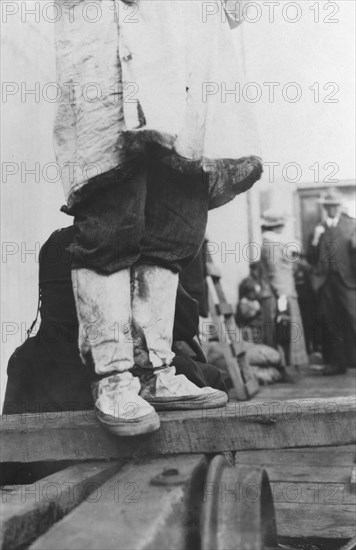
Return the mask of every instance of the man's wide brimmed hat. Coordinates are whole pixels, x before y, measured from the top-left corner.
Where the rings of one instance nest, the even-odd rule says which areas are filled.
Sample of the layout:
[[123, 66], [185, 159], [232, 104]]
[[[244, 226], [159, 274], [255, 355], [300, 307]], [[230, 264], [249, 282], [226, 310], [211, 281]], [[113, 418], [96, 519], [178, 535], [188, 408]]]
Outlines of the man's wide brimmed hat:
[[272, 209], [267, 209], [263, 214], [261, 220], [261, 226], [269, 228], [281, 226], [285, 225], [285, 217], [283, 213], [279, 211]]
[[319, 201], [322, 205], [340, 205], [342, 202], [342, 198], [340, 193], [334, 188], [330, 188]]

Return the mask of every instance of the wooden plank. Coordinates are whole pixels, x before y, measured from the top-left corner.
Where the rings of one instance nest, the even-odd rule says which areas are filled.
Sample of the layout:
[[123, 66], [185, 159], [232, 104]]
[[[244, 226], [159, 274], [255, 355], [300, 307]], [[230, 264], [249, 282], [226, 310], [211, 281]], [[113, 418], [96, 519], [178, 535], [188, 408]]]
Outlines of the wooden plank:
[[297, 398], [306, 398], [310, 399], [317, 398], [331, 398], [336, 395], [346, 397], [355, 395], [355, 390], [353, 385], [346, 386], [342, 391], [336, 392], [332, 386], [316, 389], [316, 381], [309, 381], [310, 383], [308, 387], [302, 383], [297, 382], [288, 388], [282, 387], [283, 383], [281, 383], [281, 387], [279, 387], [279, 383], [269, 386], [262, 386], [260, 391], [262, 395], [258, 395], [258, 399], [273, 400], [277, 399], [280, 400], [289, 400]]
[[[186, 538], [192, 535], [199, 527], [199, 502], [195, 502], [194, 495], [201, 498], [201, 489], [206, 473], [206, 459], [201, 455], [183, 456], [147, 460], [125, 466], [120, 473], [108, 480], [101, 488], [100, 498], [94, 503], [84, 502], [54, 526], [31, 546], [31, 550], [111, 550], [168, 549], [172, 550], [185, 548]], [[173, 484], [160, 485], [159, 480], [166, 477], [161, 474], [168, 469], [178, 470], [178, 474], [172, 477]]]
[[297, 464], [292, 464], [283, 466], [277, 465], [262, 465], [267, 469], [270, 479], [274, 481], [289, 482], [295, 482], [293, 483], [304, 482], [329, 483], [331, 482], [349, 485], [350, 479], [351, 467], [325, 467], [311, 466], [307, 464], [303, 465]]
[[321, 508], [329, 504], [338, 507], [346, 505], [351, 505], [355, 507], [355, 515], [356, 513], [356, 494], [348, 482], [332, 482], [324, 481], [320, 482], [316, 481], [312, 478], [308, 481], [289, 480], [281, 481], [271, 481], [271, 486], [275, 504], [293, 504], [296, 508], [296, 514], [301, 505], [307, 504], [314, 505], [315, 508]]
[[356, 385], [356, 369], [349, 369], [345, 374], [332, 377], [332, 384], [329, 377], [325, 377], [319, 372], [314, 371], [308, 367], [301, 367], [298, 371], [293, 368], [288, 368], [289, 381], [279, 383], [275, 385], [267, 386], [261, 386], [258, 400], [276, 400], [288, 400], [298, 398], [331, 398], [335, 396], [350, 396], [355, 395]]
[[316, 506], [304, 504], [296, 509], [296, 504], [281, 504], [275, 503], [278, 536], [293, 539], [309, 538], [320, 539], [347, 539], [355, 536], [355, 506], [350, 505], [336, 506], [330, 505]]
[[315, 540], [353, 537], [354, 531], [354, 519], [356, 515], [356, 490], [350, 483], [350, 474], [355, 454], [355, 444], [338, 447], [304, 448], [275, 451], [249, 451], [236, 453], [237, 463], [263, 466], [269, 475], [277, 516], [277, 527], [279, 536], [289, 539], [296, 539], [300, 543], [302, 537]]
[[207, 262], [206, 267], [206, 271], [207, 275], [213, 277], [217, 279], [220, 279], [221, 277], [221, 271], [211, 260]]
[[112, 459], [136, 456], [151, 456], [186, 453], [210, 453], [254, 449], [273, 449], [351, 444], [355, 442], [354, 419], [356, 407], [356, 398], [342, 398], [271, 402], [228, 403], [224, 408], [177, 412], [160, 412], [161, 424], [160, 430], [152, 434], [135, 438], [118, 438], [105, 431], [96, 420], [93, 411], [62, 412], [39, 415], [17, 415], [1, 417], [0, 435], [2, 442], [0, 462], [62, 460]]
[[238, 464], [249, 464], [260, 465], [267, 469], [270, 479], [274, 481], [307, 482], [326, 483], [332, 482], [350, 485], [350, 476], [354, 461], [356, 447], [354, 446], [331, 447], [316, 449], [300, 449], [260, 452], [262, 451], [249, 451], [236, 453], [235, 459]]
[[259, 384], [257, 379], [254, 374], [245, 384], [246, 391], [248, 396], [251, 397], [257, 394], [259, 390]]
[[[243, 401], [248, 400], [249, 396], [246, 390], [245, 383], [241, 373], [240, 367], [236, 356], [234, 356], [231, 350], [231, 346], [227, 341], [223, 341], [219, 343], [219, 348], [224, 358], [228, 373], [233, 383], [237, 399]], [[224, 325], [221, 325], [222, 338], [224, 338], [225, 330]]]
[[220, 303], [216, 305], [216, 307], [218, 315], [233, 315], [234, 313], [233, 309], [231, 305], [225, 302], [220, 302]]
[[310, 466], [327, 467], [334, 466], [347, 467], [351, 468], [354, 461], [356, 450], [355, 444], [335, 447], [319, 447], [315, 448], [311, 447], [291, 449], [281, 449], [277, 451], [273, 450], [253, 451], [239, 451], [236, 455], [237, 463], [256, 464], [264, 466], [269, 469], [270, 465], [278, 467], [278, 466], [293, 465], [294, 468], [297, 465], [304, 464]]
[[233, 347], [237, 356], [237, 360], [240, 368], [241, 375], [245, 383], [245, 390], [249, 398], [250, 398], [259, 392], [260, 387], [258, 381], [256, 377], [250, 368], [248, 357], [245, 351], [237, 353], [236, 348], [237, 344], [234, 342]]
[[[226, 309], [228, 307], [220, 283], [208, 276], [206, 279], [209, 293], [209, 307], [220, 344], [220, 349], [224, 357], [228, 373], [233, 383], [237, 399], [243, 401], [248, 399], [254, 395], [259, 391], [259, 384], [256, 378], [250, 369], [248, 361], [244, 352], [245, 346], [240, 328], [236, 324], [231, 311]], [[222, 315], [221, 308], [226, 314]]]
[[0, 550], [11, 550], [27, 545], [43, 533], [54, 523], [60, 519], [98, 488], [105, 480], [117, 471], [121, 463], [94, 462], [78, 464], [65, 469], [32, 484], [13, 486], [1, 491]]

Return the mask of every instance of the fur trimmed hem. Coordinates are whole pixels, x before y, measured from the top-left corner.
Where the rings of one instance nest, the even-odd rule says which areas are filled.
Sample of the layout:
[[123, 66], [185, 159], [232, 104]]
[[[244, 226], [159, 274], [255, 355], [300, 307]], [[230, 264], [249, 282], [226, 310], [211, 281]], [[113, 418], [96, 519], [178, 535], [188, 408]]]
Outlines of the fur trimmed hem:
[[207, 182], [209, 186], [209, 210], [222, 206], [232, 200], [235, 196], [248, 190], [260, 179], [263, 172], [262, 160], [256, 156], [243, 157], [239, 159], [209, 159], [205, 158], [196, 160], [183, 157], [177, 154], [173, 149], [174, 139], [170, 136], [161, 134], [155, 131], [144, 130], [124, 133], [123, 162], [101, 174], [88, 179], [75, 187], [70, 193], [67, 202], [60, 210], [70, 215], [74, 215], [75, 205], [87, 199], [98, 186], [107, 185], [120, 178], [129, 178], [131, 173], [130, 166], [139, 164], [147, 161], [147, 154], [153, 160], [168, 165], [173, 171], [192, 176], [202, 176]]

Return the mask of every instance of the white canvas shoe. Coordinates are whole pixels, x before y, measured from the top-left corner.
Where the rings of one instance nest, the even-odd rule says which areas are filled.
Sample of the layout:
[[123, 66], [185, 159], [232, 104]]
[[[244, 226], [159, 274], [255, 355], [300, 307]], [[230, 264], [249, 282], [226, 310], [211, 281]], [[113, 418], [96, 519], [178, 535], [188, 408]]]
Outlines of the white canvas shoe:
[[141, 388], [140, 395], [157, 410], [174, 410], [193, 409], [216, 408], [224, 406], [228, 402], [228, 397], [226, 393], [222, 391], [208, 387], [199, 388], [184, 375], [176, 375], [176, 370], [174, 366], [146, 370], [148, 372], [142, 373], [145, 369], [140, 370], [140, 375]]
[[139, 379], [135, 377], [129, 372], [116, 373], [93, 383], [92, 388], [95, 404], [98, 419], [103, 426], [112, 433], [119, 436], [132, 436], [152, 432], [158, 429], [160, 425], [159, 417], [152, 406], [139, 395], [141, 387]]

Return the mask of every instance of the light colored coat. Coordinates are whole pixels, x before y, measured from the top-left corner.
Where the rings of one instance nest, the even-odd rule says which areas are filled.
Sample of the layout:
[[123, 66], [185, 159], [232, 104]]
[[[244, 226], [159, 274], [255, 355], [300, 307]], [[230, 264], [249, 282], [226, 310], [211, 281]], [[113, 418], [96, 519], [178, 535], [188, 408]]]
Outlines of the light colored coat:
[[[227, 18], [223, 0], [208, 2], [201, 0], [139, 0], [127, 4], [117, 0], [55, 0], [61, 15], [56, 24], [57, 80], [63, 90], [54, 130], [56, 156], [62, 171], [62, 180], [69, 207], [74, 202], [79, 190], [92, 178], [116, 169], [147, 141], [157, 142], [170, 152], [171, 163], [181, 170], [196, 171], [202, 169], [213, 176], [209, 181], [216, 197], [214, 207], [222, 204], [243, 190], [232, 186], [243, 174], [236, 175], [240, 168], [249, 174], [249, 166], [241, 168], [241, 159], [252, 156], [251, 166], [258, 166], [259, 172], [255, 180], [260, 177], [259, 146], [254, 123], [246, 102], [241, 96], [239, 85], [243, 86], [242, 59], [237, 57], [232, 38], [232, 27], [237, 27], [242, 20], [242, 10], [234, 17]], [[230, 159], [221, 164], [220, 159]]]
[[274, 295], [268, 300], [269, 304], [265, 305], [265, 309], [269, 308], [270, 319], [268, 321], [274, 324], [277, 313], [277, 298], [285, 294], [288, 298], [289, 310], [291, 322], [291, 340], [288, 347], [288, 353], [286, 359], [288, 365], [308, 365], [308, 357], [306, 349], [304, 331], [298, 300], [294, 277], [293, 263], [288, 245], [283, 239], [283, 235], [270, 230], [263, 233], [261, 255], [261, 259], [267, 276]]
[[275, 293], [276, 297], [283, 295], [296, 298], [297, 294], [294, 279], [294, 272], [293, 267], [294, 263], [290, 255], [290, 250], [287, 243], [283, 241], [283, 236], [273, 231], [267, 231], [263, 233], [263, 239], [261, 253], [261, 258], [271, 287]]

